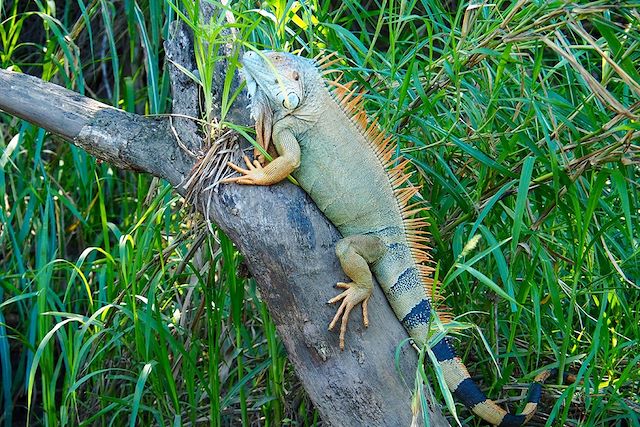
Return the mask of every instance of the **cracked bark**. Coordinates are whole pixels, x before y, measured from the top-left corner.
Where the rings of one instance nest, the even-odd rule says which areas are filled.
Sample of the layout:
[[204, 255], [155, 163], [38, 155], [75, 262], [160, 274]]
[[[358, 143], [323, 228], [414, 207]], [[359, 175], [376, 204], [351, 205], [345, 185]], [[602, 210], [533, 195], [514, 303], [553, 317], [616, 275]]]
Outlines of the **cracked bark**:
[[[410, 407], [417, 362], [416, 352], [406, 344], [400, 350], [396, 369], [395, 357], [397, 346], [408, 337], [391, 310], [380, 288], [376, 286], [369, 306], [370, 328], [363, 328], [360, 310], [355, 310], [350, 322], [345, 352], [338, 348], [338, 333], [326, 331], [336, 309], [325, 303], [339, 292], [332, 285], [346, 279], [334, 253], [335, 242], [341, 237], [303, 191], [287, 181], [271, 187], [227, 185], [219, 187], [212, 195], [210, 217], [233, 241], [246, 258], [249, 269], [258, 282], [261, 295], [268, 307], [293, 364], [305, 388], [327, 425], [408, 426], [412, 419]], [[184, 180], [196, 162], [177, 145], [174, 129], [186, 147], [195, 148], [201, 146], [201, 138], [193, 121], [177, 118], [150, 118], [123, 112], [60, 87], [26, 75], [0, 70], [0, 109], [38, 125], [86, 150], [90, 154], [119, 168], [149, 173], [167, 180], [181, 194], [185, 194]], [[197, 86], [169, 64], [174, 97], [173, 113], [197, 116]], [[172, 39], [164, 45], [167, 57], [188, 69], [193, 69], [192, 38], [183, 26], [173, 28]], [[236, 123], [249, 124], [246, 95], [242, 94], [235, 103], [227, 119]], [[431, 425], [449, 425], [437, 405], [430, 405]], [[218, 65], [217, 81], [223, 80], [226, 64]]]

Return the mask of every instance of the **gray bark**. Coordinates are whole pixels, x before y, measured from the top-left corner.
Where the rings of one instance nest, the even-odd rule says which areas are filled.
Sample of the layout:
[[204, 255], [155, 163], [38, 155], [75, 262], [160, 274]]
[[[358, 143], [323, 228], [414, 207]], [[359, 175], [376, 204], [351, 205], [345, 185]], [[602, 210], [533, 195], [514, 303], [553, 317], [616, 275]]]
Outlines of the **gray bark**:
[[[212, 191], [208, 212], [211, 220], [229, 236], [246, 258], [248, 267], [258, 283], [262, 298], [267, 304], [289, 356], [305, 388], [327, 425], [408, 426], [412, 419], [410, 407], [417, 362], [416, 352], [407, 344], [400, 350], [397, 370], [395, 364], [396, 347], [408, 337], [377, 286], [369, 306], [370, 328], [363, 328], [361, 314], [355, 310], [351, 317], [346, 350], [340, 352], [337, 332], [328, 332], [327, 326], [337, 308], [325, 303], [339, 292], [333, 286], [336, 282], [347, 280], [334, 253], [335, 242], [341, 237], [301, 189], [287, 182], [270, 187], [223, 185]], [[187, 119], [149, 118], [123, 112], [60, 87], [26, 75], [0, 70], [0, 109], [44, 128], [83, 148], [92, 155], [117, 167], [148, 173], [165, 179], [181, 193], [185, 193], [184, 183], [196, 160], [179, 147], [175, 131], [184, 145], [195, 151], [202, 145], [198, 127]], [[174, 113], [196, 115], [197, 87], [172, 66]], [[171, 42], [165, 46], [168, 58], [193, 70], [191, 38], [184, 28], [176, 27]], [[234, 121], [249, 123], [246, 96], [242, 95], [232, 110]], [[432, 425], [449, 425], [437, 406], [432, 405]]]

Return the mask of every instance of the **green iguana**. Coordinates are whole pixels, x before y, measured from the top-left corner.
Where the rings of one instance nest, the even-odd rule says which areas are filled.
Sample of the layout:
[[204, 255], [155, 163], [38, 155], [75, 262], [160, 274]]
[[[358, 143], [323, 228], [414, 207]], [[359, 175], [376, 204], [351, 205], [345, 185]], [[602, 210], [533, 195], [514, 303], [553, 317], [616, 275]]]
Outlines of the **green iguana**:
[[[358, 94], [347, 85], [326, 81], [322, 76], [321, 63], [287, 53], [265, 51], [245, 53], [242, 61], [249, 94], [252, 98], [252, 114], [256, 120], [258, 142], [266, 149], [271, 139], [279, 156], [263, 167], [258, 160], [251, 161], [245, 156], [246, 168], [228, 164], [242, 175], [222, 181], [258, 185], [275, 184], [292, 175], [344, 237], [336, 244], [336, 253], [343, 269], [352, 282], [336, 284], [345, 291], [328, 302], [341, 303], [328, 329], [341, 322], [339, 347], [343, 348], [349, 314], [358, 304], [362, 304], [364, 326], [368, 326], [367, 303], [372, 293], [372, 272], [376, 277], [396, 314], [417, 345], [424, 345], [429, 332], [429, 324], [434, 311], [430, 260], [425, 220], [417, 215], [423, 208], [409, 201], [420, 189], [408, 183], [407, 160], [397, 163], [392, 154], [395, 149], [390, 137], [380, 130], [376, 121], [369, 123], [362, 104], [362, 94]], [[446, 337], [433, 346], [432, 350], [443, 372], [449, 389], [470, 410], [488, 422], [499, 426], [520, 426], [531, 418], [540, 399], [542, 382], [551, 375], [550, 371], [540, 374], [530, 388], [526, 406], [521, 414], [510, 414], [487, 398], [471, 378]]]

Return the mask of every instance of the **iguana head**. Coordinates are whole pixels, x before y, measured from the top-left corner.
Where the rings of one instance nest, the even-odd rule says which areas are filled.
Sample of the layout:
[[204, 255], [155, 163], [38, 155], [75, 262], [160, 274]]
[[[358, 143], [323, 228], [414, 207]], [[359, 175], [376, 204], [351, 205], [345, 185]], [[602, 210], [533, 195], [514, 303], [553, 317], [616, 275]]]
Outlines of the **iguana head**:
[[258, 53], [250, 51], [244, 54], [242, 62], [244, 66], [244, 74], [246, 78], [249, 95], [253, 97], [258, 91], [262, 91], [268, 100], [274, 112], [280, 112], [285, 113], [293, 111], [300, 107], [308, 94], [309, 88], [316, 83], [321, 83], [322, 79], [317, 70], [313, 61], [292, 54], [265, 50]]
[[273, 120], [292, 114], [305, 119], [316, 112], [312, 109], [315, 104], [312, 93], [315, 88], [324, 88], [324, 83], [313, 61], [293, 54], [266, 50], [259, 52], [250, 51], [245, 53], [242, 60], [243, 67], [243, 73], [246, 79], [248, 92], [252, 100], [251, 109], [252, 115], [256, 120], [257, 141], [266, 150], [269, 144]]

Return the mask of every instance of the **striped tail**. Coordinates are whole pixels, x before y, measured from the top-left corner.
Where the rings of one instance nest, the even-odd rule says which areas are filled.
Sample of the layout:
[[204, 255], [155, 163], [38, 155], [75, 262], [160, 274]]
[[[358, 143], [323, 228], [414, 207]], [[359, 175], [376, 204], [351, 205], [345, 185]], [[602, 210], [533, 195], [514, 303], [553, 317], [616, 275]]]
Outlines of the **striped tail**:
[[[405, 328], [416, 343], [423, 343], [429, 334], [433, 307], [425, 292], [424, 277], [417, 268], [411, 256], [409, 247], [397, 235], [397, 230], [387, 229], [378, 233], [387, 243], [388, 250], [384, 257], [372, 268], [392, 307]], [[471, 411], [489, 423], [501, 426], [522, 426], [534, 415], [541, 397], [542, 384], [549, 376], [553, 375], [553, 371], [547, 371], [537, 376], [529, 389], [526, 406], [521, 414], [509, 414], [485, 395], [471, 378], [465, 366], [455, 352], [448, 339], [444, 338], [431, 348], [443, 372], [446, 383], [453, 395]], [[447, 314], [436, 310], [436, 314], [445, 322]]]
[[521, 426], [530, 420], [534, 414], [541, 397], [542, 383], [550, 377], [558, 374], [556, 369], [546, 371], [538, 375], [529, 387], [526, 406], [522, 412], [518, 414], [508, 413], [485, 395], [471, 378], [465, 366], [455, 352], [448, 339], [444, 338], [431, 348], [444, 374], [445, 380], [449, 389], [455, 397], [461, 401], [468, 409], [481, 418], [491, 424], [503, 427]]
[[[444, 322], [450, 320], [447, 312], [432, 306], [431, 297], [437, 297], [431, 286], [433, 281], [427, 276], [428, 270], [420, 270], [421, 265], [414, 259], [414, 250], [407, 243], [402, 232], [393, 226], [376, 232], [387, 244], [387, 252], [379, 261], [372, 265], [372, 269], [397, 317], [417, 344], [424, 343], [429, 334], [432, 315], [436, 315]], [[542, 383], [551, 376], [555, 375], [554, 370], [546, 371], [538, 375], [530, 385], [525, 408], [520, 414], [508, 413], [485, 395], [471, 378], [465, 366], [455, 352], [446, 336], [431, 348], [444, 374], [445, 381], [452, 394], [472, 412], [487, 422], [499, 426], [521, 426], [531, 419], [535, 412], [541, 397]]]

